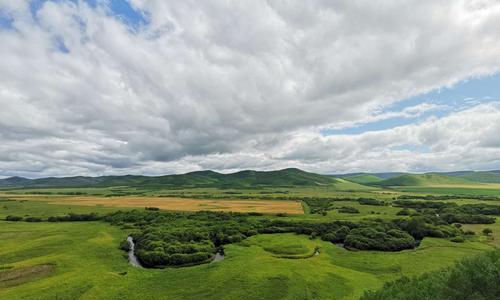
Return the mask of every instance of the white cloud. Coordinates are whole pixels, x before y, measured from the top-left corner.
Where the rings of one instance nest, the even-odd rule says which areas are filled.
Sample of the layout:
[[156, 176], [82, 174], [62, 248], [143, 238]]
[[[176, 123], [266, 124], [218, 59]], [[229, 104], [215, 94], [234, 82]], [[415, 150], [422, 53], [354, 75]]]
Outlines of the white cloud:
[[[438, 107], [424, 103], [398, 112], [376, 113], [396, 101], [468, 78], [500, 71], [500, 22], [500, 3], [488, 1], [414, 1], [377, 3], [364, 1], [190, 1], [134, 0], [132, 4], [150, 18], [150, 24], [132, 30], [101, 5], [94, 9], [83, 2], [46, 2], [33, 20], [26, 1], [0, 1], [0, 10], [14, 19], [13, 29], [0, 29], [0, 174], [25, 174], [31, 176], [143, 172], [149, 174], [207, 168], [230, 170], [242, 168], [270, 168], [293, 165], [321, 171], [372, 169], [406, 169], [442, 166], [450, 169], [457, 152], [445, 157], [446, 141], [439, 141], [458, 125], [435, 119], [415, 126], [421, 128], [418, 135], [406, 127], [392, 129], [386, 133], [369, 133], [357, 136], [323, 137], [317, 133], [320, 127], [340, 127], [393, 117], [414, 117]], [[495, 131], [488, 126], [476, 128], [464, 137], [453, 140], [470, 151], [480, 152], [477, 162], [454, 162], [457, 168], [496, 163], [491, 157], [498, 148], [499, 141], [485, 139]], [[432, 153], [408, 155], [387, 149], [402, 137], [406, 143], [429, 144]], [[480, 105], [469, 110], [480, 120], [489, 113]], [[69, 53], [60, 51], [62, 42]]]
[[[407, 125], [379, 131], [366, 132], [361, 134], [347, 135], [322, 136], [317, 133], [297, 133], [289, 137], [287, 143], [280, 145], [281, 151], [278, 158], [285, 160], [300, 160], [311, 169], [315, 169], [321, 172], [338, 171], [342, 172], [353, 171], [376, 171], [399, 170], [422, 171], [433, 170], [482, 169], [500, 168], [500, 145], [497, 132], [500, 128], [500, 101], [476, 106], [439, 119], [430, 118], [418, 124]], [[397, 150], [391, 149], [398, 146], [411, 146], [403, 150]], [[430, 151], [418, 151], [423, 147], [430, 149]]]

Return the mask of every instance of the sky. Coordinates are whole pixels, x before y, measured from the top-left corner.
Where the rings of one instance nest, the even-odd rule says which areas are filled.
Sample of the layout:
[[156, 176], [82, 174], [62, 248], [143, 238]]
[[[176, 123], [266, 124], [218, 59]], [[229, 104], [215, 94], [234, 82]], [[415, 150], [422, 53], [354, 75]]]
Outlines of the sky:
[[292, 167], [325, 174], [398, 171], [417, 172], [500, 169], [500, 1], [490, 0], [329, 1], [321, 0], [208, 0], [204, 1], [134, 0], [31, 0], [0, 0], [0, 177], [94, 176], [131, 174], [160, 175], [210, 169], [226, 173], [245, 169], [270, 170]]

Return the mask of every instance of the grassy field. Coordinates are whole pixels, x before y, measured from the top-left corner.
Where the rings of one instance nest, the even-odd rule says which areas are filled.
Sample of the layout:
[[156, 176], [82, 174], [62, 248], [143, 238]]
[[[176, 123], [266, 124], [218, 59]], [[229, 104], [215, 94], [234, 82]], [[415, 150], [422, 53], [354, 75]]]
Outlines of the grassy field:
[[[287, 234], [259, 235], [226, 247], [226, 259], [220, 262], [192, 267], [156, 270], [135, 268], [128, 264], [121, 251], [117, 247], [118, 241], [127, 236], [124, 231], [100, 222], [70, 223], [16, 223], [0, 222], [0, 260], [0, 299], [136, 299], [145, 297], [159, 299], [357, 299], [365, 289], [380, 288], [385, 281], [394, 279], [402, 275], [415, 275], [452, 264], [455, 260], [487, 250], [492, 247], [480, 242], [468, 242], [458, 245], [445, 240], [427, 239], [419, 249], [393, 253], [362, 251], [356, 252], [348, 251], [333, 244], [298, 235]], [[280, 258], [281, 254], [309, 254], [315, 247], [319, 247], [321, 255], [300, 259]]]
[[128, 208], [133, 208], [156, 207], [164, 210], [177, 211], [197, 211], [202, 210], [213, 211], [253, 212], [266, 213], [276, 213], [303, 214], [302, 204], [298, 201], [259, 200], [246, 200], [228, 199], [214, 200], [204, 199], [206, 200], [183, 198], [157, 197], [145, 196], [141, 197], [137, 196], [110, 197], [94, 196], [56, 196], [34, 195], [17, 195], [9, 198], [15, 200], [38, 201], [61, 205], [94, 206]]
[[464, 185], [466, 186], [423, 186], [396, 187], [392, 187], [396, 190], [402, 192], [414, 193], [425, 194], [436, 194], [459, 195], [477, 195], [500, 196], [500, 184], [485, 184], [481, 186], [476, 185], [470, 186]]
[[[380, 289], [385, 282], [396, 280], [403, 275], [412, 276], [441, 269], [465, 257], [470, 257], [500, 246], [500, 223], [485, 225], [463, 225], [463, 229], [477, 232], [463, 243], [453, 243], [449, 239], [425, 238], [418, 248], [399, 252], [361, 251], [350, 251], [329, 242], [290, 233], [256, 235], [237, 243], [225, 245], [225, 259], [218, 262], [189, 267], [157, 269], [141, 269], [133, 267], [127, 262], [126, 253], [119, 249], [119, 244], [130, 232], [126, 229], [99, 221], [54, 223], [44, 222], [0, 222], [0, 299], [136, 299], [146, 297], [153, 299], [358, 299], [366, 289]], [[369, 218], [390, 220], [396, 217], [401, 208], [392, 206], [391, 202], [401, 195], [440, 195], [461, 194], [456, 199], [443, 201], [463, 204], [484, 203], [498, 205], [497, 201], [470, 199], [466, 195], [500, 195], [495, 189], [441, 188], [420, 187], [416, 188], [344, 190], [321, 187], [233, 189], [200, 188], [192, 189], [160, 189], [152, 190], [126, 187], [98, 188], [3, 190], [0, 194], [0, 220], [9, 215], [46, 217], [71, 213], [106, 213], [150, 206], [171, 210], [208, 210], [257, 211], [269, 213], [286, 212], [292, 214], [285, 219], [316, 222], [342, 220], [357, 222]], [[294, 200], [306, 197], [331, 198], [335, 205], [324, 215], [310, 213], [306, 204]], [[385, 206], [363, 205], [355, 200], [361, 197], [374, 198], [389, 203]], [[357, 209], [360, 213], [341, 213], [338, 208], [347, 206]], [[484, 236], [479, 233], [486, 227], [494, 229], [492, 236]], [[267, 214], [266, 218], [280, 218]]]

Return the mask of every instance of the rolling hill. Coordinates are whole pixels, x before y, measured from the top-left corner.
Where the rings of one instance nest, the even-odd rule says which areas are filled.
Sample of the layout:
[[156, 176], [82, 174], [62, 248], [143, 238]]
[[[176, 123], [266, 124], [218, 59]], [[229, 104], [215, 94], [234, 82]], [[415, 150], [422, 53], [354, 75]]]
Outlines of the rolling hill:
[[434, 173], [427, 173], [425, 174], [408, 174], [402, 175], [381, 181], [372, 184], [382, 186], [428, 186], [451, 185], [457, 185], [476, 184], [478, 183], [463, 178], [457, 177], [448, 176], [440, 174]]
[[320, 186], [340, 184], [345, 185], [343, 180], [324, 175], [316, 174], [293, 168], [274, 171], [255, 171], [249, 170], [228, 174], [224, 174], [211, 171], [197, 171], [184, 174], [159, 176], [154, 177], [129, 175], [119, 176], [83, 177], [84, 176], [74, 177], [29, 179], [18, 177], [13, 177], [0, 180], [0, 187], [28, 187], [32, 188], [61, 187], [97, 187], [120, 186], [189, 187], [214, 187], [229, 188], [234, 187], [239, 188], [248, 187], [271, 186]]
[[379, 182], [384, 180], [383, 178], [370, 174], [359, 174], [361, 175], [356, 175], [343, 177], [343, 179], [356, 183], [361, 184], [370, 184]]
[[180, 174], [159, 176], [149, 176], [135, 175], [88, 177], [83, 176], [67, 177], [53, 177], [34, 179], [15, 177], [0, 179], [0, 188], [10, 188], [14, 187], [27, 188], [52, 188], [75, 187], [107, 187], [118, 186], [170, 188], [175, 187], [181, 187], [185, 188], [196, 187], [242, 188], [273, 186], [278, 187], [303, 186], [330, 186], [343, 190], [353, 190], [377, 187], [400, 186], [428, 186], [491, 183], [500, 183], [500, 171], [466, 171], [443, 173], [412, 174], [408, 173], [358, 173], [338, 175], [324, 175], [307, 172], [296, 168], [289, 168], [275, 171], [258, 171], [248, 170], [227, 174], [220, 173], [208, 170]]
[[500, 183], [500, 173], [497, 171], [466, 171], [461, 174], [455, 177], [457, 177], [462, 178], [473, 181], [477, 182], [488, 183]]

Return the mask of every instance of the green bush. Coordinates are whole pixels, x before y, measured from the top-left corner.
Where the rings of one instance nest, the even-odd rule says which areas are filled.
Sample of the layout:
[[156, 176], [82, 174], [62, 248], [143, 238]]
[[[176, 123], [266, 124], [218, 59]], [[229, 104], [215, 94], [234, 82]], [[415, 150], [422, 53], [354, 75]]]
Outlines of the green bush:
[[406, 208], [405, 208], [401, 210], [395, 215], [403, 216], [407, 216], [411, 215], [411, 212]]
[[461, 236], [456, 236], [458, 237], [454, 237], [449, 240], [456, 243], [463, 243], [465, 241], [463, 237]]
[[4, 219], [7, 221], [22, 221], [23, 219], [22, 217], [9, 215], [10, 216], [8, 216]]
[[500, 250], [494, 252], [483, 254], [473, 258], [466, 259], [460, 262], [453, 267], [440, 271], [432, 273], [428, 273], [412, 279], [404, 277], [396, 281], [385, 284], [383, 288], [377, 291], [367, 291], [359, 300], [431, 300], [435, 299], [444, 300], [479, 300], [500, 299]]
[[346, 247], [362, 250], [400, 251], [406, 249], [411, 249], [416, 246], [416, 242], [414, 238], [406, 232], [397, 229], [393, 229], [386, 231], [380, 231], [372, 227], [366, 227], [364, 228], [357, 228], [350, 231], [345, 240], [344, 244]]
[[128, 241], [127, 240], [123, 240], [120, 242], [119, 249], [120, 249], [124, 251], [130, 251], [130, 245]]
[[493, 233], [492, 229], [488, 228], [484, 228], [482, 232], [484, 235], [491, 235]]
[[328, 241], [334, 243], [343, 243], [345, 239], [350, 232], [350, 231], [349, 227], [345, 226], [341, 226], [340, 228], [333, 232], [327, 233], [321, 236], [321, 240]]
[[384, 206], [385, 204], [384, 202], [376, 199], [368, 198], [360, 198], [357, 200], [359, 204], [364, 205], [380, 206]]
[[343, 207], [342, 207], [338, 210], [340, 214], [341, 213], [359, 213], [359, 210], [353, 207], [349, 207], [345, 206]]

